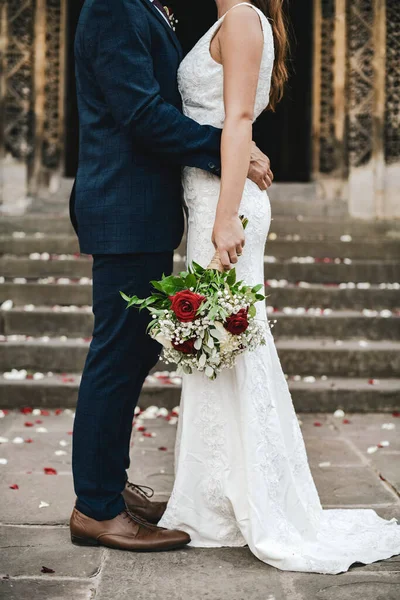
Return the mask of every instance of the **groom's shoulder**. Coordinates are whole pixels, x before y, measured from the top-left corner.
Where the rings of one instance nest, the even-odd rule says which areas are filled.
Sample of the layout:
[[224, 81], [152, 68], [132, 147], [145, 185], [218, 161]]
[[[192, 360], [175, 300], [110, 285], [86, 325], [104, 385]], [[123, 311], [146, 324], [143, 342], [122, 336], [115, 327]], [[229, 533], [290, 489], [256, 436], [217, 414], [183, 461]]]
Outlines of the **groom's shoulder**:
[[85, 0], [84, 5], [83, 3], [82, 13], [94, 13], [101, 12], [105, 10], [111, 11], [116, 10], [124, 9], [129, 10], [132, 8], [139, 9], [143, 8], [143, 0]]
[[140, 23], [144, 14], [146, 11], [142, 0], [85, 0], [80, 16], [77, 34], [79, 39], [81, 33], [85, 39], [92, 32], [97, 32], [104, 27], [111, 30], [114, 25], [129, 22], [133, 22]]

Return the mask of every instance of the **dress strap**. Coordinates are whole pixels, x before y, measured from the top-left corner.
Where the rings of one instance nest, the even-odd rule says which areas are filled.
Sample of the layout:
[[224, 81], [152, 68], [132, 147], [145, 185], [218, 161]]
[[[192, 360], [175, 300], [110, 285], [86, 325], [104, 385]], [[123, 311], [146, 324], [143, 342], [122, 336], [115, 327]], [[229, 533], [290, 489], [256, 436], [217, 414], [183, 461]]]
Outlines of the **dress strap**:
[[227, 14], [236, 8], [240, 6], [246, 5], [252, 8], [259, 14], [259, 9], [249, 2], [242, 2], [237, 4], [232, 7], [227, 11], [222, 16], [220, 20], [224, 19]]

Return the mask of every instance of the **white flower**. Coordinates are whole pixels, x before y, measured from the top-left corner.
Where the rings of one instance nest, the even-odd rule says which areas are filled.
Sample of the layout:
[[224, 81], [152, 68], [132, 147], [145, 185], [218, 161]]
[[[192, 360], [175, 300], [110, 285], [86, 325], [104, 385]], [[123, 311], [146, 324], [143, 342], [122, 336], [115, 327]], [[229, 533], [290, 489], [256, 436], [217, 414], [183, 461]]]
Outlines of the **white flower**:
[[160, 333], [155, 337], [155, 340], [159, 343], [165, 348], [169, 349], [173, 348], [173, 346], [170, 340], [168, 340], [165, 336]]

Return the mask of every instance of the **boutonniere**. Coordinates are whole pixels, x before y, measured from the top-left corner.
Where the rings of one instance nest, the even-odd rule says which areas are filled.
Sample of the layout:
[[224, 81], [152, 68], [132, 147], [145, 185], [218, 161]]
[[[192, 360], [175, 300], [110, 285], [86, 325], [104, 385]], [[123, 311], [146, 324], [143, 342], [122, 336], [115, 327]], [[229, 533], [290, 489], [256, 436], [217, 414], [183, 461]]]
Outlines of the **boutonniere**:
[[175, 27], [178, 22], [177, 18], [175, 16], [174, 12], [169, 7], [164, 5], [164, 7], [163, 7], [167, 15], [169, 21], [173, 30], [175, 31], [176, 27]]

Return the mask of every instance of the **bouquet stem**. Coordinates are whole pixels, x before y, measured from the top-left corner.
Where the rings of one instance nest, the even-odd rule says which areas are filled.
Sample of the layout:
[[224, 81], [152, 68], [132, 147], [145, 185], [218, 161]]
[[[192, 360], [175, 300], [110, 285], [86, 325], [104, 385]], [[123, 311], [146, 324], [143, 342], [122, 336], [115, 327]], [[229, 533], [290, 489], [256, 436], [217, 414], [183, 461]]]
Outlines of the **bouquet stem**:
[[220, 272], [224, 272], [225, 270], [222, 264], [220, 257], [219, 251], [217, 250], [214, 255], [211, 261], [207, 267], [208, 270], [216, 270]]

